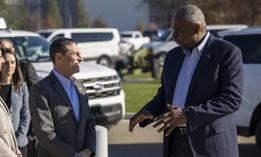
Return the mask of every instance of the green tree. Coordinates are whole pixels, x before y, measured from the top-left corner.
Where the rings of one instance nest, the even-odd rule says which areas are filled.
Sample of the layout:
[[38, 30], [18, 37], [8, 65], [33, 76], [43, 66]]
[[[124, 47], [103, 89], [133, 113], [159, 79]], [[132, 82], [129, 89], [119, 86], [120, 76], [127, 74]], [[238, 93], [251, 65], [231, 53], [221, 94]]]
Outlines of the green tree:
[[192, 3], [197, 5], [201, 8], [205, 15], [207, 23], [210, 24], [239, 24], [256, 25], [260, 25], [261, 23], [261, 1], [253, 0], [247, 0], [249, 1], [241, 0], [203, 0], [205, 1], [199, 0], [191, 0]]
[[259, 0], [203, 0], [143, 0], [141, 4], [148, 3], [151, 9], [157, 9], [158, 14], [154, 14], [150, 19], [151, 21], [161, 25], [158, 26], [162, 27], [162, 25], [168, 27], [174, 12], [181, 6], [187, 4], [192, 4], [196, 5], [201, 8], [206, 17], [207, 24], [238, 24], [257, 25], [261, 25], [261, 1]]
[[170, 23], [172, 19], [173, 14], [179, 7], [183, 5], [188, 4], [188, 0], [143, 0], [141, 4], [141, 5], [145, 3], [149, 4], [149, 6], [153, 8], [150, 9], [157, 9], [160, 14], [157, 14], [153, 16], [155, 17], [151, 17], [151, 22], [157, 23], [161, 27], [169, 28], [170, 27]]
[[91, 27], [91, 26], [88, 15], [88, 11], [87, 11], [83, 0], [79, 0], [78, 2], [77, 11], [77, 19], [74, 27], [82, 28], [87, 27], [87, 28], [90, 27]]
[[47, 3], [46, 10], [46, 14], [44, 19], [43, 20], [43, 26], [41, 27], [46, 28], [61, 28], [63, 24], [62, 17], [61, 19], [61, 15], [57, 2], [57, 0], [48, 0]]
[[144, 32], [145, 28], [144, 23], [142, 21], [138, 21], [136, 26], [136, 30], [141, 31], [139, 32]]
[[41, 16], [40, 18], [39, 14], [35, 13], [32, 13], [28, 18], [28, 29], [31, 31], [35, 31], [41, 29], [42, 29], [42, 24], [41, 26], [42, 21]]
[[13, 29], [17, 29], [28, 30], [28, 12], [27, 8], [24, 3], [20, 2], [16, 2], [14, 3], [6, 4], [6, 6], [4, 6], [3, 15], [3, 16], [5, 19], [8, 27]]
[[7, 7], [6, 0], [0, 0], [0, 17], [3, 17], [5, 14]]
[[108, 27], [108, 25], [104, 19], [103, 19], [101, 15], [99, 15], [95, 20], [94, 18], [93, 27], [98, 28], [104, 28]]

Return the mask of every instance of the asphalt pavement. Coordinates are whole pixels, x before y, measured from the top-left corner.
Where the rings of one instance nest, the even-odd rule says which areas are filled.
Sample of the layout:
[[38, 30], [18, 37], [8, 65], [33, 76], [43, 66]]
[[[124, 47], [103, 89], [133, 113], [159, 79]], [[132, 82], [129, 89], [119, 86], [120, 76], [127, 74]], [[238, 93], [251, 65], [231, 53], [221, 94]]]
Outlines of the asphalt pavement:
[[[139, 128], [139, 126], [135, 127], [133, 132], [131, 134], [128, 130], [129, 120], [128, 121], [129, 116], [127, 113], [127, 118], [123, 119], [118, 125], [111, 128], [108, 133], [108, 157], [161, 157], [163, 153], [162, 148], [163, 150], [162, 140], [163, 142], [163, 135], [158, 133], [151, 125], [144, 128]], [[239, 145], [239, 151], [240, 157], [261, 157], [261, 153], [258, 149], [255, 143], [255, 137], [246, 138], [246, 137], [238, 136]]]

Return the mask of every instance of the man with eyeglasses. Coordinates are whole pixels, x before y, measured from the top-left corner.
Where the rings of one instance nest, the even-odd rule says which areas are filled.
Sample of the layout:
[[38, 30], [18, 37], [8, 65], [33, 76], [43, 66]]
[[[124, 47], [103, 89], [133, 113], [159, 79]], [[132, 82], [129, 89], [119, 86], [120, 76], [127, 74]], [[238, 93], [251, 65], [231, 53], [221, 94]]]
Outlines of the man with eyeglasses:
[[197, 7], [193, 5], [185, 5], [174, 14], [172, 22], [173, 36], [174, 40], [179, 46], [169, 51], [165, 60], [161, 80], [161, 85], [155, 97], [149, 102], [137, 113], [130, 120], [129, 130], [132, 132], [138, 122], [142, 128], [154, 121], [153, 128], [159, 128], [158, 132], [164, 131], [164, 157], [239, 157], [238, 149], [237, 136], [234, 114], [239, 108], [242, 100], [243, 80], [243, 70], [242, 55], [240, 49], [234, 45], [211, 35], [206, 28], [206, 24], [204, 16], [201, 10]]

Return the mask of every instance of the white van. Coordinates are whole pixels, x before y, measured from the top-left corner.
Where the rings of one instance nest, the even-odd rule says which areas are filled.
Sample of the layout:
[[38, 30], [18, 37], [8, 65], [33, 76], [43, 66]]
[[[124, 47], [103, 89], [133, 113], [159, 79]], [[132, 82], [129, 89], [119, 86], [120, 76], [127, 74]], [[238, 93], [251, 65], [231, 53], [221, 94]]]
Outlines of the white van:
[[78, 45], [82, 52], [81, 52], [84, 59], [85, 60], [94, 60], [97, 62], [96, 63], [111, 67], [113, 67], [118, 60], [121, 60], [119, 42], [120, 44], [120, 36], [119, 31], [115, 28], [65, 28], [61, 29], [50, 29], [40, 30], [36, 31], [43, 36], [49, 41], [51, 42], [59, 38], [71, 38], [77, 41]]
[[234, 44], [240, 48], [242, 52], [242, 57], [244, 65], [244, 78], [243, 97], [240, 109], [236, 113], [236, 119], [237, 129], [238, 135], [247, 136], [247, 137], [255, 135], [256, 141], [257, 146], [261, 151], [261, 27], [256, 27], [250, 27], [246, 29], [238, 30], [223, 31], [218, 33], [221, 36], [223, 36], [223, 39], [230, 42]]

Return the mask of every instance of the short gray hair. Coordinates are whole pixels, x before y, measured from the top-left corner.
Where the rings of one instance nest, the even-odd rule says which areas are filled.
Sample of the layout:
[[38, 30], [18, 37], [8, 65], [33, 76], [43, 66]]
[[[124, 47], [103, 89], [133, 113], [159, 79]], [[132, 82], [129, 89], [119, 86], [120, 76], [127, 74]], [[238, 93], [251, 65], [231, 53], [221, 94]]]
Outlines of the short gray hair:
[[203, 13], [197, 6], [193, 5], [186, 5], [182, 7], [176, 12], [177, 13], [173, 16], [181, 16], [185, 21], [197, 24], [201, 24], [205, 25], [206, 24], [204, 15]]

